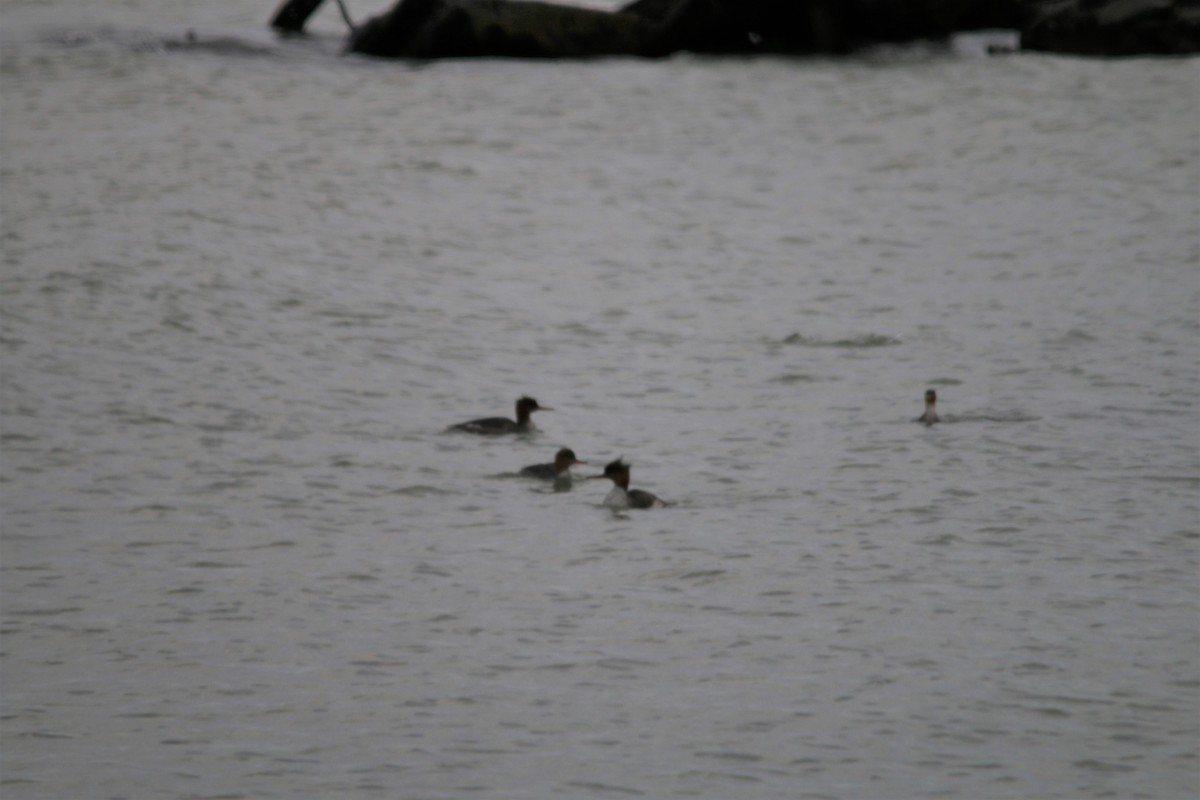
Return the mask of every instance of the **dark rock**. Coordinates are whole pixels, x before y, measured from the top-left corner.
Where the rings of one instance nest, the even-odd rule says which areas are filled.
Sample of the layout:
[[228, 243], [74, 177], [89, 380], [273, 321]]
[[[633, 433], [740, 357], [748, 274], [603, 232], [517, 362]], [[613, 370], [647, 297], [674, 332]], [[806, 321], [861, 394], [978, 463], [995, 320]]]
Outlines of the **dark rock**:
[[[725, 0], [714, 3], [718, 10], [711, 28], [704, 36], [691, 41], [688, 50], [714, 53], [752, 51], [804, 54], [839, 54], [879, 43], [898, 43], [926, 39], [943, 39], [956, 32], [989, 28], [1016, 29], [1026, 14], [1019, 0]], [[621, 10], [626, 13], [636, 13], [659, 19], [671, 5], [671, 0], [635, 0]]]
[[[991, 28], [1017, 29], [1024, 49], [1104, 56], [1200, 53], [1200, 0], [634, 0], [615, 12], [539, 0], [400, 0], [389, 10], [367, 21], [351, 32], [349, 50], [374, 56], [422, 58], [483, 56], [506, 57], [573, 58], [615, 55], [662, 56], [682, 50], [709, 54], [768, 53], [805, 54], [844, 54], [869, 45], [945, 38], [958, 32]], [[322, 0], [286, 0], [271, 24], [282, 32], [298, 32]]]
[[1027, 22], [1021, 27], [1021, 45], [1023, 49], [1096, 56], [1177, 55], [1200, 53], [1200, 2], [1181, 0], [1058, 0], [1054, 2], [1030, 2]]
[[284, 33], [300, 33], [309, 18], [323, 2], [323, 0], [291, 0], [280, 7], [271, 21], [271, 26]]
[[401, 0], [389, 11], [364, 23], [351, 36], [349, 50], [367, 55], [420, 58], [477, 57], [579, 58], [612, 55], [659, 56], [684, 48], [681, 36], [693, 27], [707, 27], [710, 0], [674, 0], [672, 12], [661, 21], [636, 13], [627, 14], [531, 0]]

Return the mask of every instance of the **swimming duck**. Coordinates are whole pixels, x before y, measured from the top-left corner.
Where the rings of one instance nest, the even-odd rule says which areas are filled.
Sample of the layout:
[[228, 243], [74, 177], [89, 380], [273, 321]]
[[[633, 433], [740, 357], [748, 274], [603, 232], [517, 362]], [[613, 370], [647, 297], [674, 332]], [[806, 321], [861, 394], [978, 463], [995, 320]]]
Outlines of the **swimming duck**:
[[939, 422], [939, 417], [936, 411], [937, 394], [934, 389], [930, 388], [925, 393], [925, 410], [923, 414], [914, 421], [920, 422], [929, 425]]
[[646, 491], [637, 489], [629, 489], [630, 471], [630, 465], [621, 459], [617, 459], [606, 466], [602, 475], [591, 476], [595, 479], [607, 478], [613, 481], [614, 486], [603, 502], [605, 506], [616, 508], [623, 508], [646, 509], [666, 506], [666, 503], [656, 496]]
[[577, 464], [586, 464], [586, 462], [579, 460], [571, 449], [563, 448], [558, 450], [552, 463], [539, 464], [527, 466], [520, 471], [520, 476], [554, 481], [556, 488], [566, 488], [570, 485], [572, 478], [570, 471], [571, 466]]
[[487, 435], [494, 435], [514, 433], [525, 433], [536, 429], [531, 420], [531, 414], [536, 411], [554, 409], [539, 405], [537, 400], [527, 396], [523, 396], [515, 402], [516, 421], [502, 417], [482, 418], [450, 426], [449, 430]]

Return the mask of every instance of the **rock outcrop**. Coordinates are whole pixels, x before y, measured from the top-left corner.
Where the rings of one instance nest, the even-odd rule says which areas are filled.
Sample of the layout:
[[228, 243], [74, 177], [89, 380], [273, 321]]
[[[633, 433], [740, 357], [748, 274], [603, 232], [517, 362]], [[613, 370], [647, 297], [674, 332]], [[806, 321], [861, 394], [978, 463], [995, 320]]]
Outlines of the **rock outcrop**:
[[1022, 49], [1096, 56], [1177, 55], [1200, 53], [1200, 2], [1176, 0], [1061, 0], [1057, 2], [1028, 2], [1020, 39]]
[[474, 57], [577, 58], [616, 55], [650, 56], [664, 54], [673, 49], [663, 41], [662, 24], [634, 14], [617, 14], [593, 9], [523, 0], [496, 3], [489, 0], [402, 0], [386, 13], [370, 19], [350, 35], [349, 50], [366, 55], [419, 58]]
[[[1023, 49], [1101, 56], [1200, 54], [1200, 0], [634, 0], [615, 12], [538, 0], [400, 0], [389, 10], [352, 29], [348, 47], [352, 52], [385, 57], [430, 58], [483, 56], [506, 57], [573, 58], [618, 55], [654, 57], [682, 51], [716, 54], [754, 53], [843, 54], [873, 44], [944, 38], [961, 31], [995, 28], [1018, 30]], [[323, 0], [286, 0], [271, 23], [283, 32], [299, 32]]]
[[[714, 23], [691, 43], [691, 50], [714, 53], [741, 52], [775, 52], [793, 54], [842, 54], [873, 44], [943, 39], [957, 32], [990, 28], [1018, 29], [1025, 12], [1019, 0], [726, 0], [713, 3], [717, 10]], [[636, 0], [621, 10], [658, 18], [666, 12], [672, 0]]]

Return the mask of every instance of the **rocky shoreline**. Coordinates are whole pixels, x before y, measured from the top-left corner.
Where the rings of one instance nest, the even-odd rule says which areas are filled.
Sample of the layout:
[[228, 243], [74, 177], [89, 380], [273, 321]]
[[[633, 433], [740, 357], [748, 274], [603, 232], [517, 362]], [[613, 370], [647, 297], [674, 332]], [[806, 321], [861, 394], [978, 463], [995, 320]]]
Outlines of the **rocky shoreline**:
[[[714, 54], [769, 53], [796, 54], [846, 54], [875, 44], [942, 39], [959, 32], [988, 29], [1016, 30], [1022, 50], [1105, 57], [1190, 55], [1200, 53], [1200, 0], [634, 0], [614, 13], [564, 4], [526, 0], [400, 0], [390, 9], [354, 27], [347, 48], [354, 52], [385, 57], [418, 58], [489, 56], [564, 58], [612, 55], [661, 56], [680, 51]], [[298, 33], [323, 0], [285, 0], [271, 22], [281, 32]]]

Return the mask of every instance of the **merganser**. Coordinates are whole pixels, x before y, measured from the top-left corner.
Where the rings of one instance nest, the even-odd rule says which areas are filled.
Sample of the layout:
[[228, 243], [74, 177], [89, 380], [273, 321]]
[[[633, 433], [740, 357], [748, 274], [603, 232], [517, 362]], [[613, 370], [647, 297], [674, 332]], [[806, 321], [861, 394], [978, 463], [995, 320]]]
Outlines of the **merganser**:
[[586, 464], [586, 462], [579, 460], [571, 449], [564, 448], [557, 451], [553, 463], [538, 464], [525, 467], [520, 472], [520, 476], [554, 481], [556, 487], [563, 485], [569, 485], [571, 481], [570, 467], [575, 464]]
[[646, 509], [666, 506], [665, 502], [651, 493], [637, 489], [629, 490], [630, 466], [620, 458], [606, 465], [603, 475], [591, 476], [596, 479], [608, 478], [613, 481], [614, 486], [603, 502], [605, 506], [616, 508], [625, 508]]
[[488, 435], [495, 435], [513, 433], [525, 433], [536, 429], [529, 416], [535, 411], [553, 409], [539, 405], [537, 400], [530, 397], [524, 396], [517, 400], [515, 405], [516, 421], [501, 417], [483, 418], [451, 426], [448, 430]]
[[932, 389], [928, 389], [925, 394], [925, 410], [923, 414], [914, 421], [920, 422], [929, 425], [939, 422], [939, 417], [936, 410], [937, 393]]

